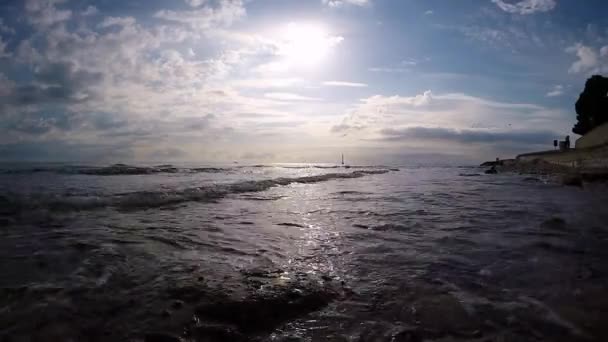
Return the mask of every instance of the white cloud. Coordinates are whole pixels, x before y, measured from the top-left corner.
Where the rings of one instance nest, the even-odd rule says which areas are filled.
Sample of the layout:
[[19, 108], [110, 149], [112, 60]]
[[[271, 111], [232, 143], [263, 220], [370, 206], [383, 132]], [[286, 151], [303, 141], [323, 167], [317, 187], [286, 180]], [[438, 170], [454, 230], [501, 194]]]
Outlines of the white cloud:
[[322, 3], [327, 6], [334, 8], [342, 7], [345, 5], [365, 6], [370, 4], [372, 0], [322, 0]]
[[185, 1], [189, 6], [194, 7], [199, 7], [204, 4], [205, 4], [207, 0], [185, 0]]
[[429, 90], [415, 96], [392, 96], [376, 95], [363, 99], [330, 128], [331, 132], [349, 136], [352, 132], [357, 139], [378, 139], [383, 137], [381, 133], [389, 129], [400, 130], [415, 127], [462, 131], [493, 132], [520, 132], [525, 131], [532, 127], [542, 127], [548, 131], [567, 132], [570, 128], [563, 125], [563, 118], [571, 114], [558, 110], [554, 110], [533, 104], [521, 103], [506, 103], [458, 93], [442, 94], [435, 94]]
[[398, 67], [372, 67], [367, 69], [372, 72], [374, 72], [396, 73], [401, 73], [408, 72], [411, 70], [410, 69]]
[[155, 13], [154, 17], [165, 20], [187, 24], [197, 29], [207, 29], [216, 26], [228, 26], [246, 15], [246, 11], [242, 0], [220, 0], [218, 7], [202, 7], [194, 10], [182, 11], [162, 10]]
[[25, 7], [27, 14], [27, 18], [30, 23], [41, 28], [45, 28], [54, 24], [66, 21], [70, 19], [72, 15], [72, 10], [62, 10], [57, 8], [56, 5], [64, 4], [68, 0], [26, 0]]
[[310, 97], [292, 93], [283, 93], [276, 92], [272, 93], [268, 93], [264, 94], [265, 97], [270, 99], [284, 101], [320, 101], [321, 99], [317, 97]]
[[134, 24], [136, 23], [136, 19], [132, 17], [106, 17], [98, 26], [102, 28], [105, 28], [113, 26], [122, 26], [122, 27], [135, 25]]
[[553, 10], [557, 5], [556, 0], [524, 0], [514, 3], [509, 3], [502, 0], [492, 0], [498, 7], [504, 11], [511, 13], [524, 15], [528, 14], [532, 14], [538, 12], [547, 12]]
[[99, 10], [94, 6], [90, 5], [80, 14], [83, 16], [91, 16], [95, 15], [99, 13]]
[[364, 83], [353, 82], [337, 81], [327, 81], [322, 83], [324, 86], [343, 87], [352, 87], [356, 88], [367, 87], [368, 85]]
[[545, 95], [548, 97], [557, 97], [563, 95], [564, 91], [564, 87], [561, 85], [555, 85], [552, 90], [551, 90]]
[[432, 10], [428, 10], [423, 14], [427, 15], [431, 15], [434, 14], [434, 11]]
[[303, 85], [305, 81], [299, 78], [255, 78], [251, 79], [244, 79], [231, 81], [230, 84], [235, 87], [240, 88], [262, 89], [279, 88], [287, 88], [294, 87], [299, 85]]
[[569, 73], [601, 73], [608, 72], [608, 46], [605, 46], [598, 49], [579, 43], [566, 49], [567, 52], [575, 54], [578, 59], [569, 67]]

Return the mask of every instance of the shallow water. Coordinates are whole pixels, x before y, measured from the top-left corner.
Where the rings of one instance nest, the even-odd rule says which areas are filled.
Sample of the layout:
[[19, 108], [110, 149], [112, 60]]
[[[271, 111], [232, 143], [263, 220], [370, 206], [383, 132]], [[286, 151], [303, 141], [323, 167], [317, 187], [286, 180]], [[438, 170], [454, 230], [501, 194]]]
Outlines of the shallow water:
[[125, 166], [97, 167], [58, 165], [11, 165], [0, 170], [0, 337], [17, 341], [179, 341], [271, 340], [276, 341], [578, 341], [607, 340], [608, 230], [607, 192], [600, 186], [580, 188], [562, 187], [540, 179], [517, 175], [485, 175], [477, 168], [415, 168], [359, 167], [347, 169], [304, 165], [235, 166], [210, 168], [169, 166], [130, 168]]

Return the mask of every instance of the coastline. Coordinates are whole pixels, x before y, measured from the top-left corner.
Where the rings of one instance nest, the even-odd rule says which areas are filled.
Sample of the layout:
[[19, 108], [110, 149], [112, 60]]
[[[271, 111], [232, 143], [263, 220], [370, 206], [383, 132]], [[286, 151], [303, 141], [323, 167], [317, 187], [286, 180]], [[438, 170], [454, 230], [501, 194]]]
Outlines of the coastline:
[[555, 163], [539, 158], [528, 160], [524, 160], [518, 159], [510, 159], [485, 162], [480, 165], [482, 167], [489, 167], [497, 173], [516, 173], [524, 175], [538, 175], [549, 176], [550, 180], [565, 185], [582, 187], [584, 183], [598, 183], [608, 182], [608, 168], [604, 167], [587, 167], [571, 166]]

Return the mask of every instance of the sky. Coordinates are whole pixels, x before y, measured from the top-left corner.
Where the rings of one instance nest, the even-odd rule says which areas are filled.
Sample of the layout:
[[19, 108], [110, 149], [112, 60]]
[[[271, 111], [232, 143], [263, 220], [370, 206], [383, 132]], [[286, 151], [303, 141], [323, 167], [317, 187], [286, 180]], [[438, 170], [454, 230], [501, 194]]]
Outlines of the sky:
[[1, 0], [0, 5], [0, 161], [149, 162], [337, 162], [342, 152], [351, 163], [470, 163], [552, 148], [553, 139], [563, 139], [575, 124], [574, 104], [590, 74], [608, 74], [608, 4], [605, 0], [225, 0]]

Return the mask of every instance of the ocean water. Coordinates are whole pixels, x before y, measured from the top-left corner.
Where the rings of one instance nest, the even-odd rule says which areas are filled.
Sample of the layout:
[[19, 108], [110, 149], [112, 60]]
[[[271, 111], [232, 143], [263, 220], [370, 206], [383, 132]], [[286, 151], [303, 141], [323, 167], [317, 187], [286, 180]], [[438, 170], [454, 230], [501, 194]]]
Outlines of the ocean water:
[[0, 166], [0, 341], [490, 341], [608, 341], [608, 209], [608, 193], [605, 186], [565, 187], [551, 182], [546, 177], [509, 174], [489, 175], [474, 167], [446, 167], [368, 166], [339, 168], [328, 165], [284, 164], [216, 167], [164, 165], [149, 167], [21, 164]]

